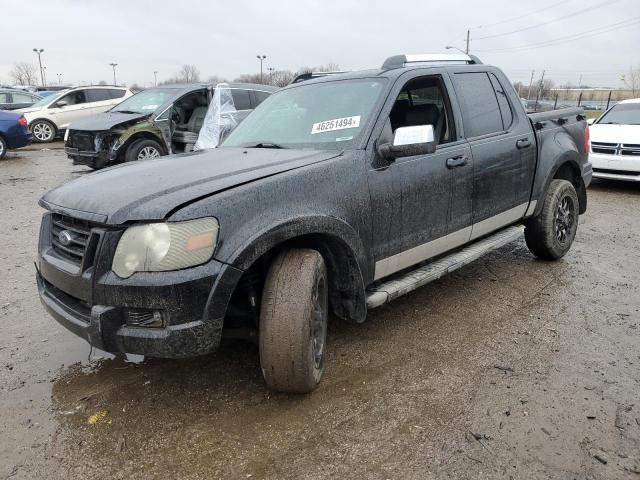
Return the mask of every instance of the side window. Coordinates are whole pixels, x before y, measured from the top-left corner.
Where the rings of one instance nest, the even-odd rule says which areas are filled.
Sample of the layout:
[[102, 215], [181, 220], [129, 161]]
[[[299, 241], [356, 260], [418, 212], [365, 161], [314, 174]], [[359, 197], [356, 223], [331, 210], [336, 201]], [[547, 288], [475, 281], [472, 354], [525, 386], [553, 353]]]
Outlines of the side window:
[[250, 99], [249, 92], [243, 89], [233, 89], [231, 90], [236, 110], [246, 110], [251, 109]]
[[270, 93], [265, 92], [256, 90], [253, 91], [254, 95], [255, 103], [254, 108], [258, 106], [261, 103], [267, 98], [270, 96]]
[[85, 91], [76, 91], [68, 94], [62, 97], [56, 104], [52, 105], [52, 107], [56, 107], [58, 102], [62, 101], [67, 102], [67, 106], [86, 103]]
[[504, 88], [496, 76], [492, 73], [489, 74], [497, 98], [503, 122], [503, 129], [508, 130], [511, 126], [513, 122], [513, 113], [508, 99]]
[[[0, 92], [0, 103], [9, 103], [9, 94]], [[15, 99], [15, 94], [14, 97]]]
[[32, 103], [36, 101], [33, 97], [27, 94], [15, 93], [13, 93], [13, 103]]
[[111, 99], [114, 99], [121, 98], [125, 95], [126, 91], [121, 89], [108, 89], [107, 92], [108, 90]]
[[445, 87], [440, 76], [430, 76], [413, 79], [406, 83], [399, 94], [389, 116], [390, 125], [392, 132], [401, 127], [423, 125], [433, 125], [435, 136], [439, 144], [450, 142], [456, 139], [453, 124], [451, 110]]
[[109, 93], [107, 89], [88, 89], [86, 92], [88, 102], [95, 102], [106, 101], [111, 99]]
[[503, 131], [503, 124], [499, 106], [494, 89], [487, 74], [482, 72], [460, 73], [454, 75], [454, 79], [457, 89], [463, 116], [463, 121], [466, 137], [469, 138]]

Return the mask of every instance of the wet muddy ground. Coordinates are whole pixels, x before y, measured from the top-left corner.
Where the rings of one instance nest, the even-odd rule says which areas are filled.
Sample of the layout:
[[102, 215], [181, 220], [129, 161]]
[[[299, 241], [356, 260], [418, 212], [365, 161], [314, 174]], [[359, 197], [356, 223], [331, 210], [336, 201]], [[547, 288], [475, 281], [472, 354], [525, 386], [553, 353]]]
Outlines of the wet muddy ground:
[[254, 345], [226, 342], [221, 351], [208, 357], [179, 361], [148, 359], [138, 364], [102, 357], [46, 315], [37, 298], [33, 265], [41, 211], [35, 202], [45, 190], [87, 172], [70, 164], [57, 142], [44, 151], [38, 146], [10, 154], [0, 165], [0, 479], [286, 478], [459, 479], [469, 478], [640, 479], [640, 185], [596, 182], [589, 191], [589, 212], [581, 217], [576, 244], [564, 259], [553, 264], [535, 260], [520, 240], [453, 274], [371, 313], [368, 322], [357, 327], [335, 321], [330, 325], [327, 374], [317, 392], [307, 396], [278, 395], [264, 389]]

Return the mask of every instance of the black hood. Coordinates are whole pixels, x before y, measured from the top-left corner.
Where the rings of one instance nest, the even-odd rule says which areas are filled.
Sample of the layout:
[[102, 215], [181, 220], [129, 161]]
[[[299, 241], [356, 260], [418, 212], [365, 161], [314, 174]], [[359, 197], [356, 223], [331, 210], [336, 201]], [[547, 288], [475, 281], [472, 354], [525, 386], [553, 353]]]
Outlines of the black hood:
[[241, 148], [221, 148], [124, 164], [89, 174], [48, 192], [41, 198], [41, 205], [53, 211], [66, 212], [74, 216], [101, 223], [120, 224], [129, 221], [163, 219], [172, 211], [193, 201], [232, 187], [338, 156], [341, 152], [308, 150]]
[[70, 126], [70, 130], [89, 131], [107, 131], [116, 126], [123, 124], [141, 120], [147, 118], [150, 114], [129, 113], [111, 112], [105, 112], [88, 117], [84, 119], [73, 122]]

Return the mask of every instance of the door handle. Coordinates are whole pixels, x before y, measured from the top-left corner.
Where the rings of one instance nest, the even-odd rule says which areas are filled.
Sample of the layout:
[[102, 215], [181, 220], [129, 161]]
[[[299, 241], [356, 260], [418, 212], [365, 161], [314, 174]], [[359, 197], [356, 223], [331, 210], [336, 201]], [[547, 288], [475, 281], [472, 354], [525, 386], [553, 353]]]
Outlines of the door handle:
[[518, 149], [522, 149], [527, 148], [531, 146], [531, 143], [529, 139], [525, 138], [524, 139], [520, 139], [518, 141], [517, 139], [516, 146]]
[[454, 157], [446, 159], [446, 167], [450, 169], [461, 167], [468, 164], [469, 159], [468, 157], [464, 155]]

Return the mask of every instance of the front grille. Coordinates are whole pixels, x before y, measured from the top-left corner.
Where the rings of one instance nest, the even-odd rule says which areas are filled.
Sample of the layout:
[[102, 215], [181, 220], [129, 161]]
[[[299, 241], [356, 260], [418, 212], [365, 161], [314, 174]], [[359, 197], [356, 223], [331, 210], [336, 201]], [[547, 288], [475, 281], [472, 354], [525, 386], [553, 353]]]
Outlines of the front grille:
[[91, 226], [90, 222], [59, 214], [52, 214], [51, 243], [54, 250], [58, 255], [80, 266], [88, 246], [91, 232]]
[[593, 153], [610, 154], [616, 154], [619, 145], [615, 143], [595, 142], [591, 142], [591, 149]]
[[71, 145], [76, 148], [80, 151], [95, 151], [94, 143], [94, 139], [92, 134], [86, 133], [74, 133], [71, 137], [72, 140]]
[[601, 142], [591, 142], [591, 151], [594, 153], [606, 154], [615, 155], [636, 156], [640, 156], [640, 144], [621, 144]]

